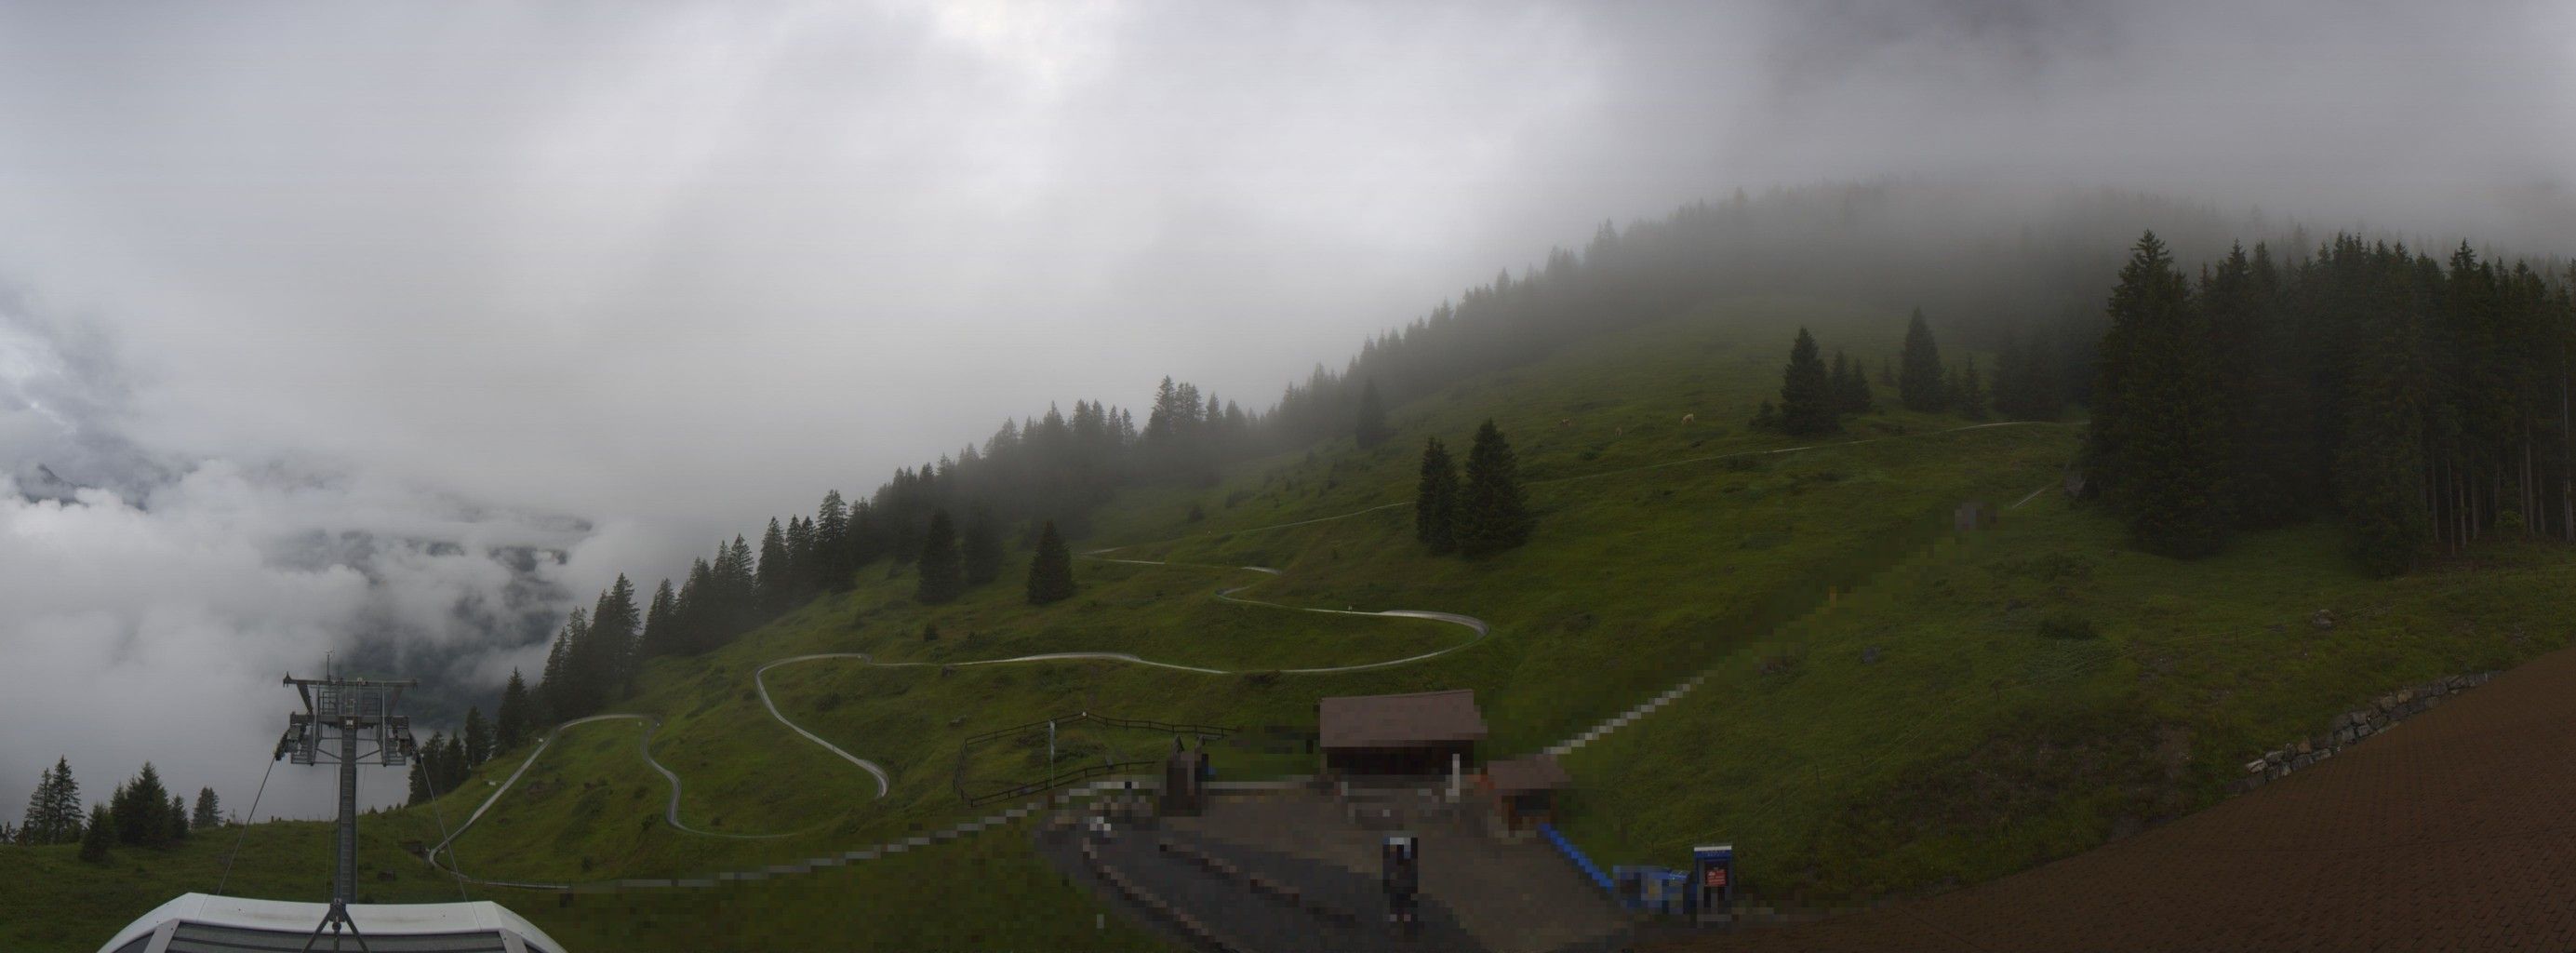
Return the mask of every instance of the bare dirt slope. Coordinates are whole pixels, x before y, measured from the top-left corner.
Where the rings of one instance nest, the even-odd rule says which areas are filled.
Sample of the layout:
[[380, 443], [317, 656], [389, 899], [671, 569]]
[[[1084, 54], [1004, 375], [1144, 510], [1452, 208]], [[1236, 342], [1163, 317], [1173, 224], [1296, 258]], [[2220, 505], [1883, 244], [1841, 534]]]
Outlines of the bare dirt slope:
[[1910, 950], [1928, 953], [2095, 950], [2155, 951], [2576, 950], [2576, 783], [2576, 649], [2544, 656], [2304, 771], [2180, 821], [1987, 885], [1803, 926], [1690, 938], [1679, 948], [1736, 951]]

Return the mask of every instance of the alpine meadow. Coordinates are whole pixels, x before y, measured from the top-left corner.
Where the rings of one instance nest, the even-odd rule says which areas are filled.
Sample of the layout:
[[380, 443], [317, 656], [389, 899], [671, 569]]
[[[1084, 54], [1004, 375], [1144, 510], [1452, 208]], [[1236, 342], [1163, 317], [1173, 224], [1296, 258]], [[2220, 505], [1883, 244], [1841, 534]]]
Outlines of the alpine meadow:
[[2576, 18], [2550, 4], [2157, 6], [2086, 3], [1181, 5], [1178, 3], [303, 9], [265, 2], [138, 13], [0, 3], [0, 766], [28, 797], [0, 821], [0, 951], [597, 950], [1817, 951], [2575, 950], [2576, 924], [2549, 888], [2576, 878], [2576, 644], [2576, 137], [2541, 104], [2568, 101]]

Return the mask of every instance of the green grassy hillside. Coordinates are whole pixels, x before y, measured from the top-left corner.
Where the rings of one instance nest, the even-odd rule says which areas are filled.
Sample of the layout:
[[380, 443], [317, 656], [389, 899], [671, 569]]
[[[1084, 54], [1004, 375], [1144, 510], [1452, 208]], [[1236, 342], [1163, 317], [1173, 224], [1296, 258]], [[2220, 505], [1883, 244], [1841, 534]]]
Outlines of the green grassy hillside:
[[[1755, 887], [1843, 897], [1990, 877], [2208, 801], [2240, 760], [2394, 684], [2512, 661], [2565, 639], [2520, 592], [2565, 581], [2576, 565], [2558, 548], [2496, 550], [2489, 564], [2370, 584], [2346, 568], [2329, 533], [2303, 528], [2259, 537], [2218, 560], [2185, 564], [2122, 551], [2116, 526], [2041, 492], [1990, 530], [1954, 535], [1948, 517], [1962, 500], [2009, 504], [2055, 483], [2081, 428], [2048, 424], [1989, 426], [1892, 410], [1863, 416], [1842, 437], [1797, 442], [1742, 425], [1779, 384], [1779, 366], [1797, 326], [1873, 364], [1897, 347], [1903, 316], [1796, 299], [1727, 302], [1393, 408], [1394, 440], [1366, 451], [1344, 441], [1231, 468], [1217, 485], [1129, 493], [1110, 504], [1076, 550], [1171, 565], [1079, 560], [1080, 595], [1047, 608], [1022, 603], [1016, 572], [950, 606], [916, 605], [910, 576], [869, 566], [854, 592], [822, 599], [703, 658], [653, 660], [621, 710], [652, 718], [651, 757], [683, 778], [682, 832], [661, 821], [669, 785], [645, 760], [645, 719], [568, 727], [454, 849], [475, 877], [546, 882], [694, 876], [838, 854], [976, 817], [954, 790], [1044, 773], [1043, 749], [996, 743], [959, 759], [966, 735], [1074, 711], [1225, 725], [1308, 724], [1322, 695], [1471, 687], [1485, 710], [1495, 757], [1540, 750], [1704, 670], [1711, 680], [1677, 704], [1568, 758], [1578, 784], [1569, 831], [1603, 860], [1677, 863], [1692, 840], [1736, 841]], [[955, 947], [1127, 948], [1154, 944], [1047, 869], [1015, 827], [884, 859], [712, 891], [579, 896], [567, 909], [547, 894], [479, 887], [582, 949], [697, 949], [755, 919], [781, 944], [876, 949]], [[1513, 439], [1540, 524], [1528, 546], [1477, 562], [1425, 556], [1412, 541], [1409, 499], [1424, 437], [1460, 444], [1489, 416]], [[13, 948], [78, 949], [185, 885], [205, 844], [92, 869], [47, 853], [42, 861], [76, 883], [143, 866], [135, 890], [98, 899], [80, 928], [1, 936]], [[314, 835], [294, 825], [261, 825], [239, 882], [264, 895], [318, 899], [327, 859], [274, 847]], [[385, 889], [451, 889], [384, 844], [439, 838], [432, 812], [408, 809], [370, 820], [370, 862], [403, 875]], [[868, 774], [772, 720], [753, 680], [763, 664], [811, 653], [866, 653], [776, 666], [761, 679], [783, 714], [890, 773], [885, 797]], [[1059, 737], [1060, 767], [1153, 750], [1165, 739], [1084, 728]], [[461, 821], [529, 756], [526, 747], [497, 757], [439, 808]], [[1068, 650], [1118, 652], [1222, 675], [1097, 660], [959, 664]], [[1489, 638], [1441, 621], [1305, 612], [1298, 609], [1454, 611], [1491, 622]], [[1304, 760], [1219, 751], [1219, 772], [1237, 778], [1304, 770]], [[46, 900], [14, 877], [0, 884], [0, 922], [27, 923]], [[2037, 620], [2071, 611], [2095, 623], [2096, 639], [2044, 639]], [[1400, 659], [1455, 648], [1419, 663], [1335, 674], [1280, 672]], [[2322, 605], [2354, 621], [2328, 634], [2297, 624]]]

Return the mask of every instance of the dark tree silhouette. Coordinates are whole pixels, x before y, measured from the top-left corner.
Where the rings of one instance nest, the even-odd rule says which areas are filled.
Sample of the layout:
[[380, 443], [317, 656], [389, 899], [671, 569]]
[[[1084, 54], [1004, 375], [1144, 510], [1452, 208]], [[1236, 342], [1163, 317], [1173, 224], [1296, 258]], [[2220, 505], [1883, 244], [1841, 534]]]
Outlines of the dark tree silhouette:
[[1904, 345], [1899, 383], [1900, 400], [1907, 409], [1922, 412], [1936, 412], [1946, 408], [1949, 400], [1943, 369], [1937, 345], [1920, 308], [1916, 308], [1910, 318]]
[[1459, 506], [1456, 534], [1459, 552], [1469, 556], [1484, 556], [1526, 543], [1534, 524], [1516, 473], [1516, 458], [1508, 442], [1490, 418], [1479, 427], [1464, 468], [1465, 482]]
[[926, 604], [942, 604], [955, 600], [963, 591], [962, 567], [956, 534], [947, 510], [937, 510], [931, 515], [917, 560], [918, 570], [917, 601]]
[[1784, 382], [1781, 392], [1780, 427], [1786, 434], [1802, 436], [1835, 432], [1840, 429], [1836, 411], [1837, 402], [1829, 372], [1821, 359], [1818, 344], [1806, 329], [1801, 328], [1794, 343], [1789, 362], [1784, 370]]
[[1043, 605], [1070, 598], [1076, 591], [1071, 569], [1069, 549], [1052, 521], [1046, 521], [1036, 544], [1027, 580], [1027, 598], [1030, 603]]
[[1363, 449], [1374, 447], [1392, 436], [1386, 421], [1385, 409], [1374, 380], [1365, 383], [1359, 398], [1354, 433], [1356, 444]]
[[1415, 518], [1417, 539], [1433, 553], [1442, 554], [1456, 550], [1458, 545], [1457, 529], [1460, 490], [1458, 473], [1443, 445], [1437, 437], [1427, 438], [1420, 466]]

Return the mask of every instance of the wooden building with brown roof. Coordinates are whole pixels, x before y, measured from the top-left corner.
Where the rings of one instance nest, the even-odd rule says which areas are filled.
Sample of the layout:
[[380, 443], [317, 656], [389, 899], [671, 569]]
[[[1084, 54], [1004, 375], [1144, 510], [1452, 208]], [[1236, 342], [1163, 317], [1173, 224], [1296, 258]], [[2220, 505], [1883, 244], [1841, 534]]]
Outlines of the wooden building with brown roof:
[[1327, 697], [1318, 701], [1319, 746], [1325, 772], [1336, 776], [1447, 776], [1454, 765], [1474, 765], [1476, 744], [1488, 734], [1470, 688], [1452, 690], [1389, 695]]

